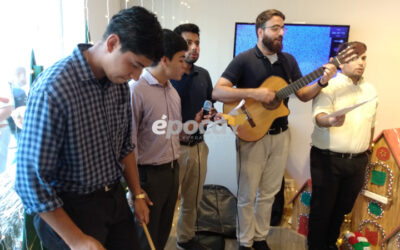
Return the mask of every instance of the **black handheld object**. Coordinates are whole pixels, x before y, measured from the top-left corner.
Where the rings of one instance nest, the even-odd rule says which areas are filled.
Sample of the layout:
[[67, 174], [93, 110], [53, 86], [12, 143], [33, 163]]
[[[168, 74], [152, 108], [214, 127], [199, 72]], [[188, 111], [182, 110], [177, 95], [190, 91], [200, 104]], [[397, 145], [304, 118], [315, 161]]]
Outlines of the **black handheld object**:
[[208, 100], [205, 100], [204, 104], [203, 105], [203, 115], [208, 115], [211, 110], [212, 106], [212, 102]]

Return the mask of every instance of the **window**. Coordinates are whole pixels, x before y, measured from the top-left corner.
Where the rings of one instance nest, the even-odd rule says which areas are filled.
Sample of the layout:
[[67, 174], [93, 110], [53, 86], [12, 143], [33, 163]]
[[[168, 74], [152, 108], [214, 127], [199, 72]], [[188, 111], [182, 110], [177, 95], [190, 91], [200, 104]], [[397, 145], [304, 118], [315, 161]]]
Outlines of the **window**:
[[36, 63], [46, 68], [63, 57], [71, 53], [76, 44], [85, 41], [84, 0], [17, 0], [2, 3], [3, 12], [0, 16], [0, 22], [2, 26], [2, 38], [0, 42], [2, 58], [0, 65], [1, 70], [0, 79], [0, 211], [0, 249], [22, 249], [22, 239], [23, 209], [19, 198], [13, 190], [16, 165], [16, 153], [18, 149], [18, 138], [20, 131], [19, 127], [24, 111], [25, 99], [29, 92], [31, 68], [31, 52], [34, 51]]

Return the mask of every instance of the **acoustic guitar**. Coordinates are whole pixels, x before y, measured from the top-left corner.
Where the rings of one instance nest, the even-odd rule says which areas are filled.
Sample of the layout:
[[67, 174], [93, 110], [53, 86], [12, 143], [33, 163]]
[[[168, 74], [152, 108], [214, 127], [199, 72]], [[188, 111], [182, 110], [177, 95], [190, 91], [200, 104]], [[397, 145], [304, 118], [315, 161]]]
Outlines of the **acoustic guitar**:
[[[277, 101], [280, 101], [280, 105], [274, 109], [269, 108], [265, 104], [250, 98], [245, 99], [245, 103], [238, 112], [243, 113], [246, 117], [246, 122], [243, 123], [235, 128], [237, 136], [242, 140], [252, 142], [261, 139], [267, 132], [275, 119], [289, 115], [289, 109], [284, 105], [283, 100], [293, 93], [322, 76], [324, 72], [324, 68], [320, 67], [307, 75], [289, 84], [282, 78], [278, 76], [270, 76], [261, 84], [259, 88], [267, 88], [276, 92]], [[363, 46], [356, 44], [347, 48], [337, 55], [330, 63], [334, 64], [337, 68], [341, 64], [349, 62], [365, 52], [365, 48]], [[238, 105], [240, 101], [229, 103], [224, 103], [223, 107], [223, 111], [226, 115]]]

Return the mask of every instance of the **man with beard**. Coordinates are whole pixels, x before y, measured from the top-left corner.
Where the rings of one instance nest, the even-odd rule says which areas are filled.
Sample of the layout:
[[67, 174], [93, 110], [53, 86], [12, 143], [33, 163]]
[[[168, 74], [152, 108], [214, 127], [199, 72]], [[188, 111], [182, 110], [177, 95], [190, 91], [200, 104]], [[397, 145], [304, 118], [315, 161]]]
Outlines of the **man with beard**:
[[[279, 191], [287, 161], [290, 138], [288, 128], [288, 117], [284, 116], [275, 120], [264, 137], [254, 142], [247, 142], [238, 138], [237, 142], [238, 208], [237, 233], [240, 249], [270, 249], [267, 244], [266, 239], [269, 229], [272, 205], [274, 200], [274, 195]], [[231, 62], [215, 86], [212, 99], [227, 103], [238, 101], [245, 98], [251, 98], [273, 108], [277, 107], [280, 102], [276, 101], [275, 92], [267, 88], [258, 88], [264, 80], [273, 75], [283, 77], [287, 82], [294, 81], [302, 76], [297, 63], [292, 55], [282, 52], [282, 41], [285, 30], [284, 24], [285, 16], [279, 10], [270, 9], [259, 14], [256, 20], [256, 31], [258, 39], [255, 47], [236, 56]], [[310, 100], [320, 92], [322, 87], [326, 86], [329, 79], [336, 73], [335, 65], [327, 64], [323, 76], [317, 83], [303, 87], [296, 92], [297, 97], [304, 102]], [[284, 99], [284, 105], [288, 105], [288, 99]]]
[[[205, 181], [207, 168], [208, 147], [204, 141], [203, 136], [198, 131], [191, 135], [183, 135], [180, 139], [180, 156], [179, 160], [180, 170], [181, 200], [181, 204], [177, 230], [177, 245], [178, 249], [206, 249], [194, 239], [195, 233], [195, 225], [197, 217], [197, 208], [202, 196], [203, 185]], [[185, 72], [180, 81], [171, 80], [173, 85], [179, 93], [181, 99], [182, 113], [182, 123], [192, 119], [201, 122], [203, 115], [202, 107], [205, 100], [211, 100], [211, 98], [213, 88], [210, 76], [207, 70], [193, 64], [198, 60], [200, 48], [199, 29], [197, 25], [189, 23], [180, 25], [173, 30], [184, 38], [188, 45], [188, 50], [185, 54]]]
[[[363, 184], [365, 171], [368, 160], [367, 150], [371, 148], [374, 130], [377, 102], [374, 98], [377, 94], [374, 86], [362, 77], [366, 66], [367, 55], [364, 53], [347, 63], [340, 65], [341, 73], [331, 80], [329, 87], [324, 89], [313, 101], [313, 120], [315, 124], [312, 136], [312, 146], [310, 156], [310, 166], [312, 181], [312, 195], [310, 207], [310, 215], [308, 237], [308, 245], [310, 250], [338, 249], [335, 244], [340, 234], [340, 228], [346, 214], [351, 211], [358, 194]], [[325, 115], [366, 100], [371, 101], [344, 115], [329, 117]], [[339, 53], [349, 45], [363, 46], [366, 50], [366, 45], [360, 42], [351, 42], [340, 45]]]

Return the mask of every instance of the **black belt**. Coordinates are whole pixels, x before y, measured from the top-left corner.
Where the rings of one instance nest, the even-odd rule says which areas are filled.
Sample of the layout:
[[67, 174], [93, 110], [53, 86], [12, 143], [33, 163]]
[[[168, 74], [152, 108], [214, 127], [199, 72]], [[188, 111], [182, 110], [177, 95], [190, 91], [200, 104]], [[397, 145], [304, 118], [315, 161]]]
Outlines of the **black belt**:
[[320, 149], [314, 146], [312, 148], [320, 153], [324, 155], [332, 156], [332, 157], [348, 159], [357, 158], [362, 156], [366, 156], [366, 151], [361, 153], [341, 153], [335, 152], [325, 149]]
[[193, 141], [189, 141], [185, 142], [186, 141], [180, 141], [180, 145], [189, 146], [194, 146], [200, 143], [201, 142], [205, 141], [203, 140], [197, 140]]
[[88, 196], [94, 196], [104, 194], [110, 191], [114, 191], [119, 187], [121, 187], [122, 189], [121, 183], [118, 179], [116, 182], [102, 186], [102, 187], [95, 190], [86, 194], [81, 194], [74, 192], [60, 192], [59, 195], [61, 198], [66, 197]]
[[158, 165], [146, 164], [138, 164], [138, 167], [141, 168], [149, 167], [154, 168], [160, 168], [169, 167], [173, 168], [177, 166], [178, 164], [177, 160], [174, 160], [174, 161]]
[[285, 127], [271, 128], [267, 131], [267, 134], [272, 135], [273, 135], [279, 134], [287, 130], [288, 128], [288, 126], [283, 126]]

